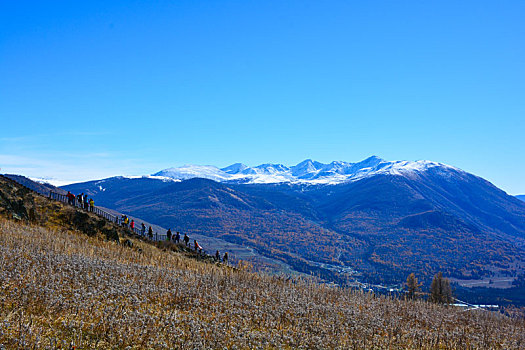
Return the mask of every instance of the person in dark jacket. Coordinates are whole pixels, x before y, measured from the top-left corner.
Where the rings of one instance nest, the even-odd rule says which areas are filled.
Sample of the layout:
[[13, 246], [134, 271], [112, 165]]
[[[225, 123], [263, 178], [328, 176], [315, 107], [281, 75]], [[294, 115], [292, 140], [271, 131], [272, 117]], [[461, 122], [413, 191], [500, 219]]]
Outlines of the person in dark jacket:
[[74, 205], [75, 197], [69, 190], [66, 196], [68, 199], [68, 204], [73, 205]]
[[215, 256], [215, 260], [218, 262], [220, 262], [220, 254], [219, 250], [217, 250]]
[[228, 254], [226, 251], [223, 257], [223, 263], [227, 264], [228, 262]]
[[171, 228], [169, 228], [166, 234], [168, 242], [169, 241], [171, 241], [172, 235], [172, 233]]
[[153, 238], [153, 231], [151, 226], [149, 226], [148, 232], [148, 236], [151, 241]]
[[180, 233], [178, 232], [177, 231], [174, 239], [174, 242], [178, 244], [179, 242], [180, 244]]
[[146, 227], [144, 223], [142, 223], [141, 226], [141, 235], [144, 236], [145, 236]]
[[184, 236], [184, 241], [186, 246], [189, 247], [189, 240], [190, 240], [188, 235], [186, 233]]

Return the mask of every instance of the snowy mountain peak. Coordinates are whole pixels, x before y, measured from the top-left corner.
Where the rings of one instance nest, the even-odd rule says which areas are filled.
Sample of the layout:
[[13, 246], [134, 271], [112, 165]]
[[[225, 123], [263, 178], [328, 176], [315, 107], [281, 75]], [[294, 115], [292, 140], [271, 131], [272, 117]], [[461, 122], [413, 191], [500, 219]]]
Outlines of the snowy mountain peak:
[[255, 167], [254, 169], [257, 169], [257, 173], [262, 174], [273, 174], [285, 172], [289, 170], [289, 168], [281, 164], [272, 164], [268, 163], [270, 164], [263, 164]]
[[302, 169], [310, 171], [314, 171], [318, 170], [324, 166], [325, 165], [319, 162], [308, 159], [301, 162], [292, 168], [295, 169]]
[[352, 163], [341, 161], [336, 161], [326, 164], [308, 159], [290, 167], [280, 164], [269, 163], [251, 167], [241, 163], [236, 163], [221, 169], [213, 166], [187, 165], [166, 169], [152, 175], [182, 180], [198, 177], [210, 179], [221, 182], [254, 183], [293, 183], [316, 184], [336, 184], [357, 181], [371, 176], [387, 174], [410, 177], [433, 168], [439, 167], [441, 171], [460, 170], [447, 165], [435, 162], [423, 160], [415, 161], [386, 161], [375, 155], [357, 163]]
[[183, 165], [183, 166], [166, 169], [156, 173], [152, 175], [157, 176], [167, 177], [175, 179], [184, 180], [198, 177], [203, 178], [211, 179], [220, 182], [225, 181], [230, 179], [229, 174], [214, 166], [204, 165]]
[[235, 174], [240, 173], [245, 170], [249, 167], [241, 163], [236, 163], [221, 169], [219, 169], [227, 173], [231, 174]]
[[377, 156], [373, 155], [374, 156], [369, 157], [362, 161], [357, 164], [360, 164], [374, 166], [384, 161], [383, 159]]

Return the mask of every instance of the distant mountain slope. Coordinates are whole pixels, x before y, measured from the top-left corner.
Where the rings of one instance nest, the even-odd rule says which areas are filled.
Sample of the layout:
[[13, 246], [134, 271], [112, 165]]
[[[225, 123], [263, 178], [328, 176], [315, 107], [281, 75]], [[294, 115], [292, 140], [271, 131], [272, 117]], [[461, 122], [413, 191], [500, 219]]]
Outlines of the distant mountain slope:
[[323, 187], [318, 190], [314, 190], [316, 196], [322, 198], [319, 203], [321, 211], [328, 216], [338, 218], [359, 207], [366, 207], [370, 210], [386, 210], [381, 216], [381, 222], [396, 222], [388, 218], [398, 218], [406, 215], [433, 210], [443, 211], [458, 218], [472, 229], [495, 232], [525, 239], [525, 222], [522, 217], [525, 213], [525, 207], [522, 202], [500, 190], [487, 181], [470, 174], [450, 169], [443, 173], [441, 169], [433, 168], [423, 172], [413, 174], [409, 177], [401, 176], [377, 176], [357, 182], [338, 186], [336, 191], [329, 187]]
[[[385, 171], [376, 170], [375, 174], [353, 181], [330, 185], [317, 185], [285, 182], [273, 184], [239, 184], [198, 179], [175, 182], [149, 178], [113, 178], [68, 186], [66, 189], [95, 196], [97, 203], [138, 216], [167, 227], [177, 227], [184, 231], [217, 237], [254, 248], [261, 254], [284, 261], [299, 271], [312, 272], [339, 282], [354, 278], [377, 282], [401, 282], [409, 272], [415, 272], [426, 281], [438, 270], [458, 279], [477, 279], [509, 275], [511, 282], [525, 267], [525, 203], [505, 193], [483, 179], [455, 168], [431, 162], [406, 165], [390, 164]], [[295, 168], [303, 177], [321, 167], [320, 163], [307, 162]], [[238, 164], [225, 170], [232, 172], [248, 171], [248, 167]], [[281, 169], [278, 165], [265, 165], [266, 169]], [[382, 161], [370, 158], [372, 164], [380, 165]]]
[[30, 189], [39, 193], [48, 193], [49, 191], [53, 191], [58, 193], [64, 194], [68, 192], [62, 189], [52, 185], [48, 183], [37, 182], [26, 177], [21, 175], [11, 174], [4, 174], [5, 177], [12, 179]]
[[[480, 178], [460, 173], [452, 174], [444, 180], [439, 174], [428, 171], [416, 178], [409, 179], [401, 176], [377, 176], [350, 184], [338, 186], [339, 190], [323, 188], [316, 195], [319, 211], [325, 222], [324, 226], [340, 233], [350, 235], [366, 242], [367, 251], [361, 255], [368, 264], [361, 268], [373, 273], [376, 268], [384, 276], [391, 274], [392, 279], [401, 278], [400, 270], [422, 273], [442, 269], [450, 276], [461, 278], [475, 278], [491, 275], [492, 265], [500, 266], [504, 269], [511, 270], [514, 261], [522, 261], [525, 238], [525, 205]], [[354, 256], [348, 256], [344, 264], [352, 264]]]
[[525, 195], [516, 195], [515, 197], [523, 201], [525, 201]]

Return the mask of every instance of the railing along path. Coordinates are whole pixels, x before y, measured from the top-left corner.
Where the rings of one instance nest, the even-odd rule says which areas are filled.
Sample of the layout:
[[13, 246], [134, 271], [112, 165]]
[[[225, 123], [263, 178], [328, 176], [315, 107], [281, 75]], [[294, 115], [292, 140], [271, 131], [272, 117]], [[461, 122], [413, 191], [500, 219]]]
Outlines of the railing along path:
[[[73, 206], [87, 211], [92, 212], [106, 219], [119, 225], [123, 225], [123, 221], [121, 217], [94, 205], [92, 210], [88, 204], [87, 208], [84, 208], [85, 202], [83, 203], [79, 202], [76, 197], [73, 202]], [[68, 204], [70, 204], [69, 200], [66, 195], [54, 191], [50, 191], [47, 197], [51, 199], [56, 200]], [[148, 238], [147, 230], [143, 231], [143, 230], [137, 227], [132, 228], [127, 225], [125, 226], [135, 233], [141, 236]], [[152, 240], [156, 241], [160, 241], [168, 239], [166, 234], [161, 234], [157, 232], [153, 232]], [[47, 194], [41, 193], [45, 196]]]
[[[73, 206], [95, 214], [119, 225], [123, 225], [123, 221], [121, 217], [101, 208], [96, 206], [90, 207], [89, 204], [85, 208], [85, 202], [79, 202], [76, 196], [73, 202]], [[16, 183], [16, 184], [50, 199], [62, 202], [71, 205], [67, 196], [67, 195], [51, 190], [44, 190], [40, 188], [30, 188], [13, 178], [0, 174], [0, 177], [8, 181]], [[131, 230], [136, 234], [148, 239], [149, 240], [148, 229], [143, 230], [137, 227], [131, 228], [128, 223], [125, 227]], [[151, 240], [156, 241], [162, 241], [167, 240], [167, 235], [154, 231]], [[201, 254], [207, 255], [204, 249]]]

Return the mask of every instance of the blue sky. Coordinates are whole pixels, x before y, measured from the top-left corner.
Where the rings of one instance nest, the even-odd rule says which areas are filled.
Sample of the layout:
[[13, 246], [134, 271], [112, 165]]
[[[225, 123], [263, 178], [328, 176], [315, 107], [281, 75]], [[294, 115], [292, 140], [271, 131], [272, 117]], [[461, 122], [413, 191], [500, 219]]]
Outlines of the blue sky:
[[149, 174], [165, 168], [185, 164], [207, 164], [223, 166], [238, 162], [254, 165], [271, 162], [293, 165], [309, 157], [325, 163], [334, 160], [358, 161], [374, 154], [388, 160], [411, 160], [426, 159], [450, 164], [483, 177], [511, 194], [525, 193], [525, 1], [151, 1], [19, 1], [0, 1], [0, 171], [71, 181], [77, 181], [117, 175]]

